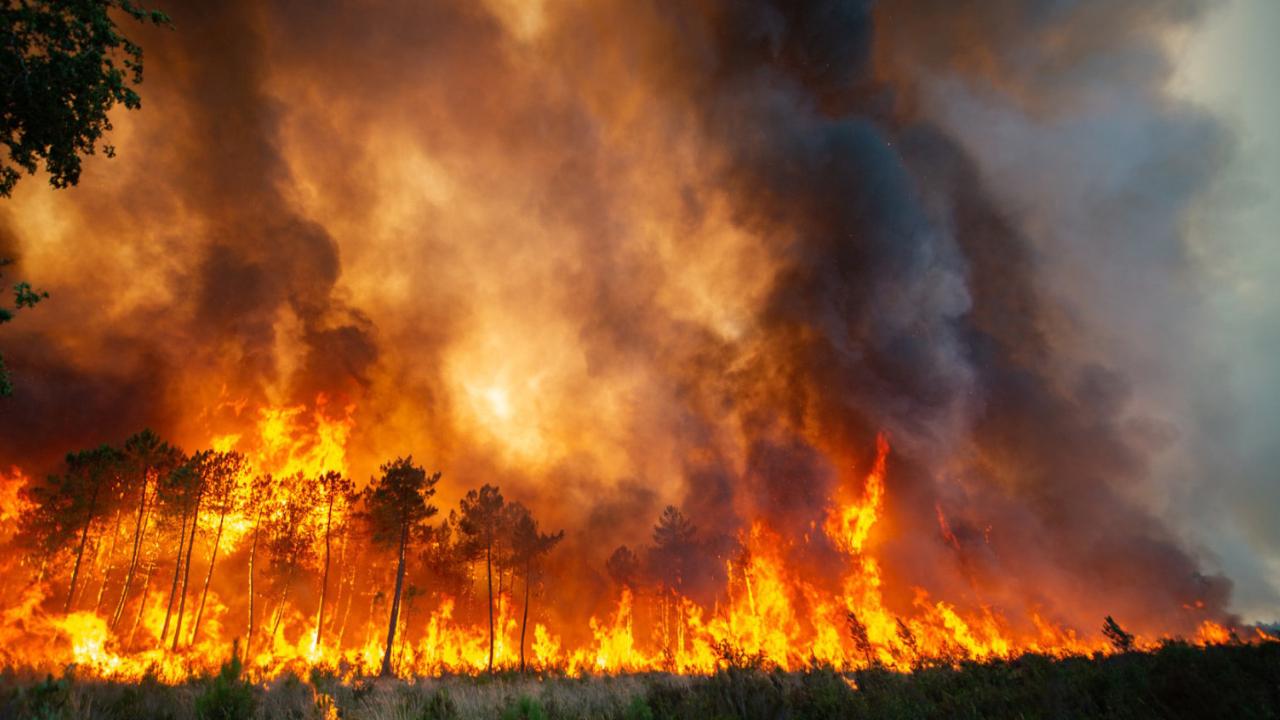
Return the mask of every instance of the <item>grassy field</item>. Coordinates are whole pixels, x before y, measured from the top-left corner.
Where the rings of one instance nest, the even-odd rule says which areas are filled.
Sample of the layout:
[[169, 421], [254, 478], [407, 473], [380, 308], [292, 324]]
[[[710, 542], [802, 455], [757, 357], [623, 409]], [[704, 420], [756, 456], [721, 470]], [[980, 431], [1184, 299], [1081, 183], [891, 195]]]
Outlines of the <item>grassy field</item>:
[[0, 677], [0, 718], [173, 718], [256, 718], [402, 720], [486, 718], [516, 719], [591, 718], [627, 720], [745, 718], [770, 719], [875, 718], [1280, 718], [1280, 643], [1199, 647], [1170, 642], [1155, 652], [1057, 660], [1032, 655], [1008, 662], [925, 668], [908, 675], [873, 669], [844, 675], [820, 668], [786, 674], [747, 667], [729, 668], [709, 678], [653, 674], [582, 678], [509, 675], [420, 679], [414, 682], [361, 680], [346, 683], [316, 671], [306, 680], [288, 675], [261, 686], [243, 681], [235, 664], [227, 664], [220, 675], [171, 686], [146, 681], [130, 684], [73, 677], [37, 679], [9, 670]]

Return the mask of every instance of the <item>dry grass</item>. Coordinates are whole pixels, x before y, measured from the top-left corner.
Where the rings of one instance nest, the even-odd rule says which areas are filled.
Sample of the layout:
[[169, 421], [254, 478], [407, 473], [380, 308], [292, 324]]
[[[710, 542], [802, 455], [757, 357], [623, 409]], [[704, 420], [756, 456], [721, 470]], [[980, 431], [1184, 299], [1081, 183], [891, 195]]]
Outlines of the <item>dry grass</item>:
[[1067, 659], [1027, 656], [1007, 662], [924, 668], [906, 675], [877, 668], [845, 675], [821, 667], [791, 674], [736, 667], [706, 678], [651, 674], [581, 678], [508, 675], [397, 680], [343, 680], [317, 672], [306, 680], [287, 675], [263, 684], [250, 684], [233, 671], [218, 678], [195, 678], [174, 687], [151, 681], [129, 684], [77, 678], [43, 679], [8, 671], [0, 672], [0, 720], [146, 719], [165, 720], [446, 720], [696, 720], [738, 718], [811, 720], [906, 718], [1250, 718], [1280, 720], [1280, 643], [1197, 647], [1172, 641], [1154, 652]]

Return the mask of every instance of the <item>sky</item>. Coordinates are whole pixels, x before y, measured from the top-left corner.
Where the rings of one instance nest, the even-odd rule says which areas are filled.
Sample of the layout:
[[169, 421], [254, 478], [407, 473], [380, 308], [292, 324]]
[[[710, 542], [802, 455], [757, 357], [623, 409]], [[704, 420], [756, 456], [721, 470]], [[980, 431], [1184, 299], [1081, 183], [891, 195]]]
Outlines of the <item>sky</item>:
[[1207, 544], [1220, 558], [1235, 583], [1235, 604], [1246, 615], [1261, 620], [1280, 616], [1271, 594], [1280, 586], [1280, 564], [1275, 527], [1280, 525], [1280, 445], [1276, 438], [1280, 412], [1280, 294], [1275, 278], [1280, 274], [1280, 244], [1276, 243], [1280, 219], [1280, 92], [1277, 87], [1280, 64], [1280, 4], [1271, 0], [1234, 0], [1213, 12], [1193, 35], [1175, 41], [1176, 74], [1171, 91], [1207, 106], [1233, 132], [1233, 156], [1193, 214], [1189, 240], [1199, 254], [1206, 291], [1201, 339], [1206, 346], [1216, 349], [1218, 361], [1202, 371], [1222, 374], [1232, 413], [1212, 421], [1226, 425], [1220, 478], [1189, 498], [1196, 511], [1209, 506], [1227, 511], [1221, 523], [1208, 524], [1202, 530]]

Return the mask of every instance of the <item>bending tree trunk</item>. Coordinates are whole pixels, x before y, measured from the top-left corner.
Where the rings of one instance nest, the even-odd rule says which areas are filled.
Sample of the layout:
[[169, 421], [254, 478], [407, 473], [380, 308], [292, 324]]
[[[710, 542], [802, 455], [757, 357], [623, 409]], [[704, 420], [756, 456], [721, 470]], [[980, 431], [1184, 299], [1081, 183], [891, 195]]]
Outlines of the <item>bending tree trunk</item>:
[[173, 604], [176, 594], [181, 573], [184, 547], [186, 538], [187, 515], [184, 511], [180, 531], [180, 542], [175, 561], [174, 575], [161, 634], [160, 639], [160, 645], [163, 646], [168, 631]]
[[95, 483], [91, 497], [87, 516], [82, 531], [67, 598], [64, 608], [64, 613], [69, 613], [71, 609], [76, 590], [78, 578], [89, 531], [96, 509], [96, 501], [98, 493], [99, 483]]
[[380, 676], [387, 677], [392, 676], [391, 662], [398, 617], [401, 593], [405, 571], [405, 564], [406, 548], [408, 537], [408, 525], [403, 525], [399, 548], [398, 562], [393, 599], [392, 603], [385, 651]]
[[494, 660], [494, 605], [492, 567], [492, 546], [491, 544], [486, 547], [486, 561], [487, 577], [488, 599], [489, 623], [489, 647], [488, 672], [492, 675]]
[[328, 504], [324, 540], [325, 549], [324, 562], [324, 568], [322, 578], [322, 589], [319, 601], [319, 606], [313, 642], [313, 650], [319, 650], [321, 646], [321, 640], [330, 566], [330, 536], [333, 502], [332, 496]]
[[521, 673], [525, 672], [525, 652], [524, 654], [527, 623], [529, 607], [531, 566], [531, 562], [526, 560], [525, 588], [523, 614], [521, 626], [520, 653], [520, 669]]
[[191, 524], [191, 528], [186, 550], [186, 558], [179, 600], [179, 604], [172, 645], [172, 650], [178, 650], [181, 632], [182, 622], [189, 579], [191, 559], [198, 522], [200, 505], [200, 497], [197, 498]]
[[189, 644], [194, 645], [197, 637], [207, 598], [207, 594], [213, 573], [220, 543], [220, 539], [223, 529], [226, 512], [224, 510], [219, 517], [218, 528], [215, 537], [215, 542], [212, 549], [209, 566], [203, 586], [201, 598], [193, 625], [192, 636]]
[[147, 490], [147, 479], [148, 473], [144, 471], [139, 506], [136, 516], [131, 555], [129, 565], [123, 583], [121, 592], [114, 611], [110, 625], [113, 630], [117, 625], [122, 615], [136, 570], [142, 544], [142, 538], [145, 526]]

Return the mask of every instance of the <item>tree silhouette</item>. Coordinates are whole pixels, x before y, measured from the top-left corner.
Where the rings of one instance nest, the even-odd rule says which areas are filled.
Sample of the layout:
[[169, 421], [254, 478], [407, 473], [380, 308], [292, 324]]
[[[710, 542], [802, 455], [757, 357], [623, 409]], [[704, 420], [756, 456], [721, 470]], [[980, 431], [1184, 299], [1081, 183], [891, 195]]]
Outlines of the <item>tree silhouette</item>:
[[423, 547], [421, 556], [423, 563], [434, 579], [439, 592], [455, 597], [461, 597], [470, 589], [471, 579], [466, 566], [469, 561], [463, 546], [464, 542], [455, 531], [458, 521], [456, 511], [451, 511], [450, 515], [429, 532]]
[[18, 545], [33, 553], [38, 553], [40, 571], [36, 581], [41, 582], [49, 565], [55, 561], [57, 556], [74, 543], [79, 529], [76, 516], [81, 511], [74, 506], [82, 500], [75, 490], [74, 483], [68, 474], [47, 476], [41, 481], [31, 483], [20, 490], [20, 495], [30, 509], [20, 517], [16, 540]]
[[609, 557], [606, 562], [606, 569], [610, 577], [618, 586], [628, 588], [634, 591], [638, 580], [640, 569], [640, 561], [638, 556], [625, 545], [620, 545]]
[[391, 662], [406, 566], [406, 555], [411, 544], [425, 535], [430, 528], [425, 522], [436, 514], [437, 508], [429, 503], [440, 477], [439, 471], [428, 476], [422, 467], [413, 465], [411, 456], [397, 459], [381, 466], [382, 477], [373, 480], [362, 496], [374, 542], [380, 545], [397, 547], [397, 569], [385, 650], [380, 675], [391, 676]]
[[103, 511], [117, 489], [120, 480], [122, 454], [116, 449], [106, 444], [97, 448], [67, 455], [68, 472], [65, 477], [67, 482], [61, 485], [62, 490], [71, 494], [71, 502], [66, 505], [63, 521], [72, 523], [80, 527], [80, 536], [66, 601], [64, 605], [64, 612], [70, 612], [74, 599], [81, 570], [85, 548], [92, 524]]
[[256, 596], [255, 583], [255, 565], [263, 526], [271, 511], [270, 493], [274, 483], [273, 477], [269, 474], [256, 475], [250, 482], [246, 502], [247, 513], [252, 517], [251, 543], [247, 561], [248, 579], [248, 625], [245, 646], [246, 659], [251, 656], [255, 625]]
[[271, 571], [281, 590], [269, 640], [274, 641], [283, 618], [289, 591], [297, 572], [311, 563], [315, 556], [314, 547], [319, 530], [315, 511], [319, 497], [316, 481], [300, 472], [277, 480], [274, 511], [267, 521], [267, 546], [271, 560]]
[[654, 545], [651, 551], [651, 560], [656, 570], [655, 575], [660, 578], [666, 587], [679, 593], [683, 591], [689, 557], [696, 546], [696, 528], [675, 506], [666, 506], [652, 534]]
[[212, 579], [227, 515], [236, 510], [240, 500], [238, 493], [240, 479], [246, 468], [245, 456], [235, 452], [212, 452], [202, 457], [201, 471], [205, 477], [206, 508], [218, 517], [214, 541], [210, 554], [209, 564], [192, 630], [190, 643], [194, 644], [198, 634], [206, 603], [210, 583]]
[[167, 476], [182, 460], [181, 452], [162, 441], [150, 428], [129, 437], [124, 444], [124, 453], [128, 480], [125, 500], [135, 496], [137, 502], [130, 559], [117, 603], [112, 615], [110, 626], [115, 629], [123, 612], [135, 577], [147, 526], [149, 498], [156, 492], [153, 486], [158, 486], [161, 478]]
[[106, 444], [97, 448], [70, 453], [65, 457], [66, 471], [60, 475], [52, 475], [23, 489], [22, 496], [32, 507], [20, 520], [18, 536], [21, 545], [39, 551], [43, 557], [42, 567], [74, 543], [75, 557], [63, 612], [70, 612], [79, 585], [84, 553], [94, 522], [109, 511], [119, 490], [121, 471], [121, 457], [119, 451]]
[[511, 503], [512, 554], [514, 565], [523, 569], [524, 581], [524, 605], [522, 615], [520, 643], [520, 671], [525, 672], [525, 656], [524, 652], [530, 597], [530, 586], [536, 567], [537, 561], [564, 538], [564, 530], [551, 534], [539, 533], [537, 522], [521, 503]]
[[689, 558], [696, 545], [696, 529], [675, 506], [666, 506], [651, 536], [655, 545], [650, 550], [648, 559], [652, 576], [659, 580], [664, 633], [669, 644], [671, 636], [669, 623], [670, 609], [674, 604], [676, 612], [676, 638], [680, 637], [678, 629], [684, 627], [684, 606], [680, 599], [683, 594]]
[[1133, 649], [1135, 639], [1134, 635], [1124, 630], [1109, 614], [1105, 619], [1102, 630], [1104, 635], [1112, 645], [1115, 650], [1122, 653], [1128, 652]]
[[350, 479], [337, 472], [330, 471], [320, 475], [317, 479], [320, 500], [325, 506], [325, 515], [323, 527], [324, 549], [322, 584], [312, 648], [319, 649], [322, 645], [322, 633], [329, 582], [331, 555], [331, 538], [335, 523], [334, 511], [336, 506], [339, 513], [338, 523], [343, 524], [353, 500], [354, 484]]
[[[0, 326], [14, 319], [16, 311], [33, 307], [40, 301], [49, 297], [47, 292], [33, 290], [28, 282], [20, 282], [14, 285], [14, 309], [0, 307]], [[0, 397], [7, 397], [12, 395], [13, 389], [5, 363], [2, 355], [0, 355]], [[13, 260], [6, 258], [0, 258], [0, 268], [12, 264]]]
[[189, 582], [191, 561], [202, 502], [204, 498], [207, 477], [202, 467], [210, 451], [196, 453], [170, 475], [165, 487], [167, 504], [181, 514], [182, 521], [179, 544], [174, 576], [160, 640], [162, 645], [166, 638], [175, 599], [179, 602], [172, 644], [173, 651], [178, 648], [183, 614], [185, 609], [186, 590]]
[[[142, 103], [134, 88], [143, 81], [142, 49], [118, 32], [112, 13], [117, 10], [134, 19], [160, 25], [170, 24], [162, 12], [144, 9], [129, 0], [28, 0], [0, 5], [0, 25], [6, 37], [0, 48], [0, 140], [8, 151], [0, 162], [0, 197], [9, 197], [22, 171], [33, 175], [42, 159], [52, 187], [64, 188], [78, 183], [82, 155], [93, 154], [105, 132], [111, 129], [109, 112], [116, 103], [135, 110]], [[27, 282], [15, 284], [15, 309], [30, 308], [49, 294], [33, 290]], [[0, 354], [0, 397], [10, 396], [13, 390], [4, 360]], [[0, 325], [13, 319], [13, 312], [0, 307]], [[101, 146], [108, 158], [115, 154], [112, 145]], [[0, 257], [0, 268], [13, 262]]]
[[463, 549], [467, 557], [474, 560], [484, 557], [486, 566], [488, 598], [489, 648], [488, 671], [492, 674], [494, 657], [494, 615], [493, 570], [495, 549], [499, 541], [499, 537], [504, 528], [503, 498], [499, 488], [486, 484], [478, 490], [472, 490], [461, 500], [458, 527], [463, 539]]
[[[140, 98], [133, 88], [143, 81], [142, 49], [120, 33], [114, 22], [113, 10], [137, 20], [165, 26], [169, 21], [163, 13], [144, 9], [129, 0], [29, 0], [0, 6], [0, 27], [4, 28], [6, 41], [0, 44], [0, 97], [0, 140], [7, 148], [6, 158], [0, 165], [0, 196], [8, 196], [23, 171], [32, 175], [42, 160], [51, 185], [60, 189], [77, 184], [81, 169], [81, 156], [95, 153], [104, 134], [112, 128], [109, 112], [117, 103], [128, 109], [140, 108]], [[103, 145], [106, 156], [115, 154], [111, 145]]]

